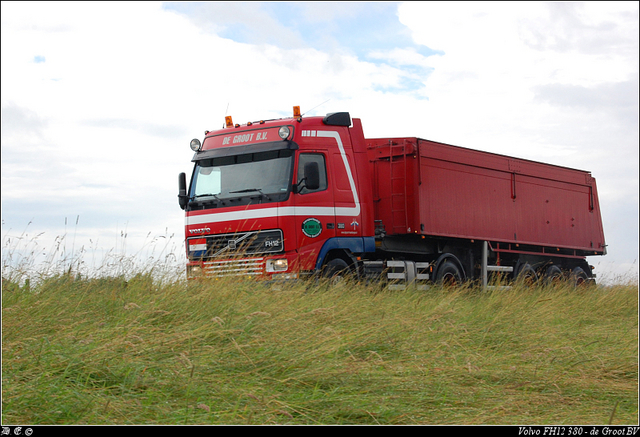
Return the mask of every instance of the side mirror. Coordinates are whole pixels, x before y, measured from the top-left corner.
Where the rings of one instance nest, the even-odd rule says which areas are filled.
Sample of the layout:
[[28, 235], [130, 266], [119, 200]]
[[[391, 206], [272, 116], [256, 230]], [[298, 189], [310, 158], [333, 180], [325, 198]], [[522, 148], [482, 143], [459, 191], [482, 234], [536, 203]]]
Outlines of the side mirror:
[[305, 186], [309, 191], [317, 190], [320, 186], [320, 179], [319, 166], [317, 162], [309, 162], [304, 164]]
[[186, 193], [186, 177], [185, 173], [180, 173], [179, 176], [179, 193], [178, 195], [179, 205], [181, 209], [185, 210], [189, 200], [189, 197]]

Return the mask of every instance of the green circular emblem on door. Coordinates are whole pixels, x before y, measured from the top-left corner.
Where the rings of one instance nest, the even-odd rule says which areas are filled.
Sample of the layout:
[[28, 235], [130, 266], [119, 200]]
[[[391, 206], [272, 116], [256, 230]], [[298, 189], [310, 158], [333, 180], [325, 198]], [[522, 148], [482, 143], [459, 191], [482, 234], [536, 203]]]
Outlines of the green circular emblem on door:
[[313, 238], [318, 236], [322, 231], [322, 225], [320, 221], [314, 218], [307, 218], [302, 224], [302, 232], [307, 236]]

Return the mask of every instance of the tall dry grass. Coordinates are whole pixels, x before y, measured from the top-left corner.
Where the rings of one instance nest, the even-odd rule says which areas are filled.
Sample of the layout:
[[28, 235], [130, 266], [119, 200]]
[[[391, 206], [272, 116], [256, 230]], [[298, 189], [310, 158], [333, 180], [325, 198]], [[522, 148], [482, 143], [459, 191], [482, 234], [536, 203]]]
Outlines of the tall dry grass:
[[[184, 242], [177, 241], [172, 233], [152, 236], [150, 232], [132, 253], [127, 251], [128, 234], [126, 230], [120, 230], [114, 247], [104, 250], [98, 246], [98, 242], [91, 239], [83, 244], [76, 240], [76, 229], [70, 234], [66, 232], [53, 238], [43, 232], [31, 232], [29, 222], [22, 232], [7, 231], [2, 237], [2, 279], [10, 282], [22, 284], [38, 283], [48, 278], [63, 275], [69, 275], [79, 278], [103, 278], [107, 277], [127, 279], [137, 275], [150, 275], [158, 280], [174, 281], [183, 277], [185, 260], [184, 251]], [[77, 228], [79, 215], [74, 223]]]
[[160, 267], [128, 268], [125, 274], [77, 273], [64, 258], [62, 271], [46, 268], [27, 283], [23, 273], [35, 273], [27, 258], [20, 269], [3, 264], [2, 313], [2, 423], [7, 424], [638, 424], [638, 283], [576, 289], [567, 286], [498, 288], [485, 291], [473, 287], [390, 290], [381, 285], [348, 282], [335, 286], [315, 281], [273, 285], [240, 278], [188, 282], [168, 274], [156, 275]]

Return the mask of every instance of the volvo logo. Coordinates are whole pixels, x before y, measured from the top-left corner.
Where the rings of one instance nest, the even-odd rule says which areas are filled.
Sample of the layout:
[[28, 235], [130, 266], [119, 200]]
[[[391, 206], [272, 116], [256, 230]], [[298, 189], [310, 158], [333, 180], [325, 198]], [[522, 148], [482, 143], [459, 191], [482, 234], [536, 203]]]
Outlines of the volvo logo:
[[189, 232], [192, 234], [202, 234], [210, 232], [212, 230], [208, 227], [203, 227], [205, 228], [191, 229]]

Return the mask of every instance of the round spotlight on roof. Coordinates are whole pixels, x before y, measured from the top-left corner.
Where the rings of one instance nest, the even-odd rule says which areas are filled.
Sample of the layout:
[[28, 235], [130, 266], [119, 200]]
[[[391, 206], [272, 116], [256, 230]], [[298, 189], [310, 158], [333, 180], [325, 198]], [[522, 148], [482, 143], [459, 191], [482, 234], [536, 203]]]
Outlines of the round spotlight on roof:
[[278, 134], [284, 140], [285, 140], [289, 137], [290, 133], [290, 131], [289, 127], [285, 126], [280, 127]]

